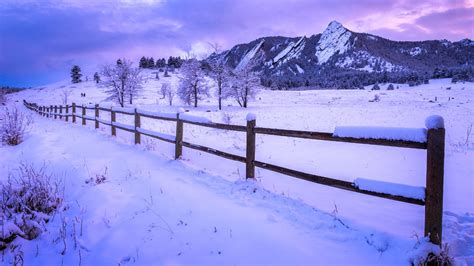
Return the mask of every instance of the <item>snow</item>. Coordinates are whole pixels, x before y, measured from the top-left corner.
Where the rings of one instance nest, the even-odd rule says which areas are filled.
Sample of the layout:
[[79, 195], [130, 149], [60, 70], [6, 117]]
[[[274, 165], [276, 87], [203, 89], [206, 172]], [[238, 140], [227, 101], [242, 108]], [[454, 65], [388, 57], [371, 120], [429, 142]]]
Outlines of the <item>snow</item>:
[[167, 134], [165, 134], [154, 131], [141, 128], [137, 128], [137, 130], [138, 132], [150, 135], [155, 136], [175, 142], [174, 141], [176, 140], [175, 136]]
[[171, 118], [173, 119], [177, 118], [177, 113], [160, 112], [144, 110], [140, 109], [137, 109], [137, 112], [140, 114], [152, 116], [154, 116], [166, 118]]
[[275, 56], [267, 65], [271, 65], [276, 64], [280, 65], [285, 62], [293, 58], [298, 58], [301, 52], [304, 48], [304, 42], [303, 42], [305, 37], [301, 37], [298, 41], [289, 43], [288, 46]]
[[246, 116], [246, 120], [248, 121], [252, 121], [256, 120], [256, 115], [253, 113], [248, 113]]
[[263, 44], [264, 42], [263, 38], [255, 47], [245, 54], [239, 63], [236, 67], [237, 71], [238, 70], [245, 68], [250, 61], [256, 54]]
[[342, 54], [349, 49], [349, 40], [352, 35], [350, 31], [345, 28], [338, 22], [332, 21], [325, 30], [322, 34], [321, 38], [318, 42], [315, 55], [317, 56], [319, 65], [328, 61], [333, 55], [338, 54]]
[[397, 140], [419, 142], [426, 142], [426, 129], [422, 128], [406, 128], [384, 127], [378, 127], [356, 126], [337, 126], [334, 131], [333, 136], [338, 137], [346, 137], [362, 139], [376, 139]]
[[354, 186], [362, 190], [366, 190], [367, 191], [383, 193], [396, 196], [401, 196], [414, 199], [425, 200], [425, 187], [412, 186], [375, 180], [360, 178], [354, 179]]
[[180, 113], [179, 117], [181, 120], [198, 123], [212, 123], [212, 121], [210, 119], [203, 117], [192, 115], [185, 113]]
[[305, 72], [304, 71], [298, 64], [295, 64], [296, 67], [298, 72], [301, 74]]
[[135, 113], [135, 109], [133, 108], [116, 107], [114, 107], [116, 106], [112, 107], [113, 112], [114, 111], [118, 111], [130, 114], [134, 114]]
[[[143, 136], [141, 145], [134, 145], [133, 133], [117, 129], [117, 137], [110, 136], [110, 128], [102, 125], [97, 131], [92, 122], [84, 126], [39, 116], [28, 110], [23, 110], [32, 114], [34, 121], [22, 144], [16, 147], [0, 146], [0, 183], [22, 162], [46, 165], [48, 172], [64, 179], [66, 210], [62, 215], [68, 220], [67, 252], [61, 256], [62, 244], [57, 240], [61, 224], [60, 215], [56, 215], [46, 226], [47, 230], [37, 239], [30, 241], [15, 240], [24, 253], [25, 265], [79, 265], [79, 249], [83, 265], [113, 265], [129, 263], [138, 265], [235, 264], [409, 265], [418, 240], [413, 235], [423, 236], [424, 207], [327, 187], [257, 168], [255, 181], [245, 180], [245, 165], [184, 147], [182, 160], [174, 160], [175, 145]], [[473, 265], [474, 190], [471, 178], [474, 171], [474, 139], [465, 133], [474, 122], [474, 83], [451, 83], [449, 79], [430, 80], [430, 84], [413, 87], [403, 84], [393, 84], [400, 89], [384, 91], [388, 84], [380, 84], [383, 91], [357, 90], [278, 91], [262, 90], [247, 108], [241, 108], [231, 99], [224, 100], [222, 112], [217, 109], [215, 97], [200, 101], [198, 108], [188, 107], [177, 98], [172, 107], [156, 93], [164, 81], [177, 85], [177, 74], [156, 81], [151, 73], [142, 95], [135, 102], [133, 107], [158, 112], [173, 113], [184, 107], [193, 115], [220, 122], [224, 114], [231, 116], [231, 124], [245, 125], [248, 112], [258, 115], [258, 125], [264, 127], [325, 132], [332, 132], [337, 125], [361, 125], [379, 127], [424, 127], [425, 118], [436, 113], [446, 120], [445, 185], [443, 223], [443, 242], [448, 244], [456, 265]], [[425, 186], [426, 150], [387, 147], [280, 137], [256, 134], [256, 159], [296, 170], [351, 182], [357, 177], [418, 187]], [[60, 86], [75, 86], [70, 100], [78, 104], [87, 103], [111, 104], [103, 90], [91, 81], [73, 85], [67, 80], [8, 96], [8, 106], [21, 105], [22, 99], [42, 105], [61, 103]], [[245, 133], [186, 124], [184, 128], [184, 141], [245, 157]], [[176, 122], [143, 118], [141, 125], [149, 130], [175, 136]], [[107, 182], [97, 185], [85, 184], [84, 180], [104, 172], [107, 167]], [[133, 126], [133, 116], [117, 113], [117, 121]], [[74, 222], [77, 230], [83, 223], [83, 235], [77, 237], [77, 250], [72, 237]], [[376, 104], [367, 102], [378, 93], [382, 100]], [[110, 113], [100, 111], [101, 119], [110, 119]], [[7, 250], [4, 261], [7, 265], [12, 259]], [[84, 91], [88, 97], [79, 97]]]
[[135, 126], [133, 125], [134, 126], [126, 124], [117, 122], [112, 122], [112, 125], [125, 128], [129, 130], [135, 130]]
[[431, 243], [429, 240], [429, 237], [422, 237], [423, 238], [420, 238], [418, 244], [417, 242], [414, 249], [410, 254], [410, 263], [413, 265], [424, 265], [424, 263], [429, 254], [439, 255], [441, 251], [440, 247]]
[[438, 115], [432, 115], [428, 117], [427, 117], [425, 121], [425, 125], [427, 129], [435, 129], [444, 128], [444, 118]]

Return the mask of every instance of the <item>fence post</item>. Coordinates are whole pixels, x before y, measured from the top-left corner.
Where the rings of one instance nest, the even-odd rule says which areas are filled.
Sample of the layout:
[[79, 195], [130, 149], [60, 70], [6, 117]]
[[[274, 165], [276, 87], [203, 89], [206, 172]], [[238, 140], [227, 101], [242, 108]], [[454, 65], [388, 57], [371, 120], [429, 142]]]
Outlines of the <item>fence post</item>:
[[39, 110], [40, 115], [43, 115], [42, 109], [42, 105], [41, 107], [40, 105]]
[[86, 109], [83, 103], [82, 108], [82, 125], [86, 125], [86, 117], [85, 119], [86, 113]]
[[179, 159], [182, 155], [182, 149], [183, 133], [183, 129], [184, 127], [183, 122], [180, 118], [180, 114], [181, 112], [180, 110], [177, 114], [176, 130], [175, 143], [175, 159]]
[[61, 104], [59, 107], [59, 114], [60, 112], [59, 119], [61, 120], [62, 119], [62, 115], [63, 107]]
[[246, 116], [247, 122], [247, 133], [246, 154], [246, 178], [255, 178], [255, 167], [254, 163], [255, 159], [255, 133], [254, 129], [256, 124], [256, 117], [254, 114], [250, 113]]
[[139, 127], [140, 129], [140, 115], [137, 111], [137, 108], [135, 108], [135, 139], [135, 144], [140, 144], [141, 140], [140, 139], [140, 134], [138, 130]]
[[45, 117], [46, 117], [46, 113], [45, 110], [46, 112], [46, 107], [44, 106], [42, 106], [42, 116]]
[[95, 104], [95, 128], [98, 129], [99, 127], [99, 120], [98, 122], [99, 116], [99, 104]]
[[[425, 236], [429, 236], [431, 243], [441, 246], [442, 240], [442, 226], [443, 204], [444, 163], [445, 149], [445, 131], [443, 118], [439, 116], [434, 116], [427, 118], [427, 157], [426, 180], [425, 219]], [[429, 125], [428, 121], [429, 119], [431, 122]], [[433, 121], [435, 122], [433, 126]]]
[[76, 112], [76, 105], [73, 101], [72, 106], [72, 123], [76, 123], [76, 114], [75, 116]]
[[114, 110], [113, 112], [113, 107], [111, 107], [111, 132], [112, 136], [116, 136], [116, 127], [114, 126], [114, 122], [116, 122], [116, 114]]
[[58, 107], [56, 104], [54, 107], [54, 119], [57, 119]]
[[69, 118], [69, 105], [66, 105], [65, 108], [66, 116], [65, 117], [65, 121], [68, 122]]
[[50, 115], [48, 116], [51, 118], [53, 118], [53, 105], [50, 105], [49, 112]]

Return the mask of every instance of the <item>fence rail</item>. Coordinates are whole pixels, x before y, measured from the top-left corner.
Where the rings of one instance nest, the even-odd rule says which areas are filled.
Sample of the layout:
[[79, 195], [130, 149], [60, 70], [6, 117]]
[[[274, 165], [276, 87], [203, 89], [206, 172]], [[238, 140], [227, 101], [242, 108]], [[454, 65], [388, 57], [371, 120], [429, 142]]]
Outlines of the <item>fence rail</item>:
[[[427, 129], [427, 141], [419, 142], [400, 140], [376, 139], [364, 139], [345, 137], [335, 137], [332, 133], [256, 127], [256, 118], [252, 116], [247, 117], [247, 126], [221, 124], [193, 117], [183, 113], [170, 114], [151, 112], [134, 108], [105, 108], [98, 105], [78, 106], [74, 103], [70, 106], [39, 106], [35, 103], [24, 101], [24, 105], [29, 109], [37, 112], [44, 117], [65, 118], [65, 122], [72, 116], [72, 123], [76, 123], [76, 118], [81, 119], [84, 126], [89, 121], [95, 121], [95, 128], [99, 128], [99, 124], [111, 126], [111, 135], [115, 136], [117, 128], [134, 134], [135, 144], [140, 144], [142, 135], [175, 144], [175, 159], [181, 158], [183, 147], [204, 152], [231, 160], [246, 163], [246, 178], [255, 178], [255, 167], [275, 172], [319, 184], [354, 192], [407, 203], [425, 206], [425, 235], [430, 237], [430, 242], [441, 246], [442, 234], [442, 223], [443, 201], [445, 132], [444, 127]], [[256, 134], [270, 135], [295, 138], [352, 143], [427, 150], [426, 186], [424, 199], [414, 198], [361, 189], [355, 183], [307, 173], [255, 160], [255, 142]], [[188, 124], [216, 129], [242, 132], [246, 132], [246, 157], [229, 153], [212, 148], [183, 141], [184, 129], [184, 124]], [[141, 117], [167, 121], [176, 122], [176, 129], [175, 136], [169, 135], [141, 128]], [[134, 125], [123, 124], [116, 121], [116, 113], [134, 116]], [[110, 121], [104, 120], [99, 117], [100, 111], [110, 112]], [[87, 116], [87, 110], [94, 110], [94, 116]], [[81, 113], [77, 114], [77, 108], [81, 108]], [[71, 106], [71, 113], [68, 112]]]

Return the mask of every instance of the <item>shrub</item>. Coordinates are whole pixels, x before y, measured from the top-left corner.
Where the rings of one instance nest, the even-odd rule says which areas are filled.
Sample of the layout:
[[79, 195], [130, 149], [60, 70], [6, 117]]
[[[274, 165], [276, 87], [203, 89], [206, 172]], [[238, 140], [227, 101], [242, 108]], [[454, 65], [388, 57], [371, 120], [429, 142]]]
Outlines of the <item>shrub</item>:
[[36, 238], [42, 232], [45, 225], [63, 202], [63, 197], [60, 188], [59, 183], [53, 179], [51, 175], [46, 174], [44, 167], [39, 170], [30, 165], [22, 164], [19, 168], [16, 175], [10, 175], [6, 183], [2, 184], [1, 188], [0, 205], [0, 250], [5, 249], [17, 236], [29, 240]]
[[387, 90], [394, 90], [394, 88], [393, 84], [389, 84], [389, 87], [388, 85]]
[[375, 84], [374, 85], [371, 90], [380, 90], [380, 88], [378, 84], [377, 83]]
[[23, 140], [24, 135], [27, 127], [32, 123], [31, 116], [27, 116], [15, 107], [13, 108], [6, 108], [3, 113], [0, 117], [0, 135], [2, 143], [13, 146], [20, 144]]

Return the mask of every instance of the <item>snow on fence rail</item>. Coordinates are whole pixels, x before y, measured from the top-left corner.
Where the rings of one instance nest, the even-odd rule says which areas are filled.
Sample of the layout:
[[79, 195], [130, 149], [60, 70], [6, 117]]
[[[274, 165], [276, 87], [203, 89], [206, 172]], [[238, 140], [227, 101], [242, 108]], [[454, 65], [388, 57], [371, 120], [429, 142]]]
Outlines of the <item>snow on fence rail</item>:
[[[142, 135], [175, 144], [175, 159], [181, 158], [183, 147], [201, 151], [232, 160], [238, 161], [246, 164], [246, 178], [255, 178], [255, 167], [261, 168], [323, 185], [397, 201], [425, 206], [425, 236], [429, 236], [432, 243], [441, 245], [442, 235], [444, 164], [445, 136], [444, 122], [441, 116], [431, 116], [426, 119], [425, 128], [416, 129], [400, 128], [358, 127], [337, 127], [334, 133], [302, 131], [256, 127], [256, 116], [252, 114], [247, 115], [247, 126], [231, 125], [215, 123], [205, 118], [189, 115], [181, 111], [177, 113], [164, 113], [128, 108], [103, 108], [96, 104], [93, 108], [75, 105], [69, 106], [42, 106], [24, 101], [24, 105], [29, 109], [37, 112], [45, 117], [64, 119], [72, 118], [72, 123], [76, 123], [77, 117], [82, 119], [82, 124], [86, 126], [86, 120], [91, 120], [95, 122], [95, 128], [99, 128], [99, 123], [110, 126], [112, 135], [116, 136], [116, 127], [135, 134], [135, 144], [140, 144]], [[302, 172], [255, 160], [255, 142], [256, 134], [274, 135], [278, 136], [319, 140], [420, 149], [427, 150], [426, 187], [415, 187], [404, 185], [359, 178], [352, 182], [345, 181]], [[183, 127], [184, 123], [224, 130], [246, 132], [246, 157], [240, 156], [228, 153], [211, 148], [183, 141]], [[141, 128], [141, 117], [176, 122], [176, 131], [174, 136]], [[116, 113], [134, 115], [134, 125], [123, 124], [116, 121]], [[99, 118], [99, 111], [110, 112], [110, 121]], [[94, 116], [86, 116], [86, 109], [94, 110]], [[77, 108], [81, 108], [81, 114], [77, 113]]]

